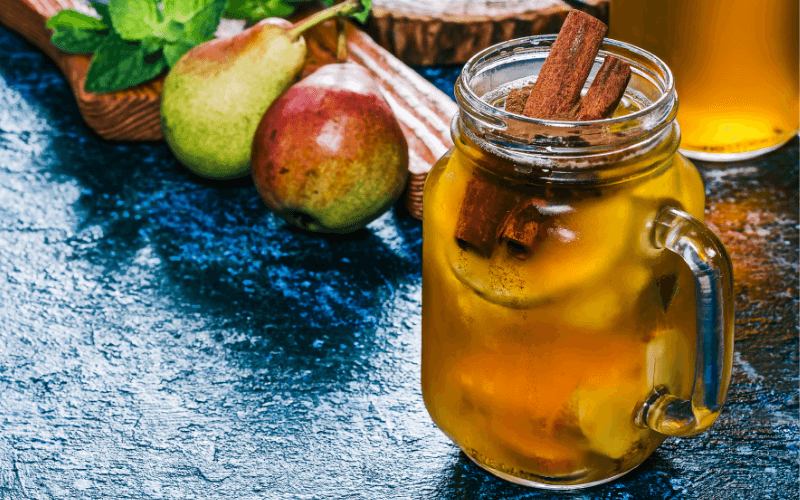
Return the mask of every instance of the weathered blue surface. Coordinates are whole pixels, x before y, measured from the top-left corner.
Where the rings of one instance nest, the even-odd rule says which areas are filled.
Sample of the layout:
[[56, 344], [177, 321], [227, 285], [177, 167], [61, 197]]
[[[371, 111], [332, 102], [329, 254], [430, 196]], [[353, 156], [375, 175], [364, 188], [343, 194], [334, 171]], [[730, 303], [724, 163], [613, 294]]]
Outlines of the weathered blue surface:
[[[798, 498], [798, 141], [759, 161], [730, 166], [701, 166], [709, 191], [709, 218], [735, 257], [737, 277], [737, 362], [728, 406], [711, 432], [694, 438], [668, 440], [641, 468], [615, 483], [572, 494], [553, 494], [510, 485], [478, 470], [433, 426], [424, 409], [419, 388], [421, 226], [399, 207], [357, 234], [332, 239], [296, 231], [268, 213], [248, 181], [217, 187], [191, 176], [177, 164], [165, 144], [112, 144], [97, 137], [83, 124], [64, 79], [41, 53], [0, 26], [0, 499], [169, 499], [340, 498], [356, 499], [679, 498]], [[448, 91], [457, 72], [445, 67], [428, 75]]]

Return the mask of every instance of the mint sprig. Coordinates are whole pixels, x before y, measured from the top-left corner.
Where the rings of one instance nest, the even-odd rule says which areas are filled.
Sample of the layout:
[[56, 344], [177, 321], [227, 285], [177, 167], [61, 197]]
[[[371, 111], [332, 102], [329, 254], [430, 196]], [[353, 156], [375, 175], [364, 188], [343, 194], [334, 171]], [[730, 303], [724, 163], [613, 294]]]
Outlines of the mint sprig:
[[[287, 17], [295, 12], [298, 3], [306, 3], [312, 0], [230, 0], [228, 7], [225, 13], [225, 17], [248, 20], [251, 24], [266, 18], [273, 17]], [[360, 0], [363, 10], [350, 16], [362, 23], [366, 22], [371, 6], [372, 0]], [[335, 3], [334, 0], [321, 0], [325, 5], [331, 6]]]
[[158, 7], [152, 0], [112, 0], [109, 4], [109, 10], [113, 26], [122, 39], [130, 41], [137, 41], [162, 31], [163, 23], [159, 22]]
[[94, 53], [88, 72], [84, 88], [88, 91], [99, 93], [116, 91], [140, 84], [157, 76], [166, 69], [176, 63], [184, 53], [193, 47], [213, 38], [214, 33], [230, 0], [111, 0], [108, 4], [91, 2], [100, 19], [72, 10], [61, 11], [47, 21], [47, 27], [53, 30], [52, 43], [62, 50], [73, 53]]
[[96, 51], [87, 75], [85, 89], [92, 92], [100, 93], [110, 91], [106, 89], [116, 90], [140, 84], [157, 76], [168, 66], [161, 54], [148, 54], [144, 45], [127, 41], [115, 35], [106, 38]]
[[[111, 0], [107, 3], [91, 2], [100, 19], [72, 10], [62, 10], [47, 21], [47, 27], [53, 30], [52, 43], [65, 52], [94, 54], [84, 87], [88, 91], [99, 93], [112, 92], [140, 84], [157, 76], [166, 69], [171, 67], [191, 48], [212, 39], [223, 15], [255, 22], [268, 17], [287, 17], [295, 11], [296, 4], [307, 0]], [[371, 0], [358, 0], [362, 9], [349, 15], [361, 22], [365, 22], [371, 8]], [[335, 0], [321, 0], [326, 5], [333, 5]]]

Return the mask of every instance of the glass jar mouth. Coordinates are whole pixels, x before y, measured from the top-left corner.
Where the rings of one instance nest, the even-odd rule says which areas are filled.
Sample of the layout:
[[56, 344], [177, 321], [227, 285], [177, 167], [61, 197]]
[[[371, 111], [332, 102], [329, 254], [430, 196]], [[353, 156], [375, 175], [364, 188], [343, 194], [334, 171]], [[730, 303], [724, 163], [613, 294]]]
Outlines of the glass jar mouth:
[[572, 172], [607, 168], [624, 157], [643, 154], [649, 149], [665, 142], [673, 143], [676, 151], [678, 141], [668, 141], [669, 134], [679, 134], [675, 120], [678, 104], [672, 73], [665, 63], [653, 54], [627, 43], [609, 39], [604, 40], [583, 91], [588, 88], [606, 56], [612, 55], [630, 64], [632, 76], [624, 98], [635, 101], [639, 108], [625, 115], [590, 121], [560, 121], [532, 118], [514, 114], [492, 104], [502, 99], [511, 88], [532, 85], [555, 39], [555, 35], [539, 35], [507, 41], [490, 47], [474, 55], [464, 66], [455, 84], [455, 96], [460, 108], [453, 124], [454, 142], [457, 134], [462, 133], [483, 150], [514, 162], [519, 174], [544, 166]]

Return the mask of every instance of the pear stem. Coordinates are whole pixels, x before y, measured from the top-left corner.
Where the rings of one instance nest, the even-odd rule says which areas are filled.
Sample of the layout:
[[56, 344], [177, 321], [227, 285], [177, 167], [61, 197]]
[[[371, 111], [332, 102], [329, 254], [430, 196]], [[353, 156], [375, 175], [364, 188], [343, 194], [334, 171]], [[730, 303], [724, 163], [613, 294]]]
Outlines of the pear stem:
[[337, 33], [337, 48], [336, 59], [338, 63], [346, 62], [347, 58], [347, 40], [345, 20], [338, 18], [336, 19]]
[[307, 30], [319, 24], [335, 17], [346, 16], [360, 12], [363, 8], [360, 0], [348, 0], [344, 2], [323, 10], [312, 15], [298, 23], [286, 33], [291, 41], [295, 41]]

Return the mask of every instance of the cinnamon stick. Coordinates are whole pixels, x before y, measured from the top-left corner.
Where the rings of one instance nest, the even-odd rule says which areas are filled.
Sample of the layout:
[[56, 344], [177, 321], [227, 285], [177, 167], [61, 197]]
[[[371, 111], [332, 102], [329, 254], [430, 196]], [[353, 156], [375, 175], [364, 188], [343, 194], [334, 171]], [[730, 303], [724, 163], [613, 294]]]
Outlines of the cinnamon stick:
[[631, 75], [630, 65], [615, 57], [610, 55], [605, 58], [604, 62], [583, 99], [577, 112], [575, 119], [581, 121], [602, 119], [612, 115], [619, 104], [628, 85]]
[[541, 69], [525, 106], [523, 114], [528, 117], [547, 119], [571, 118], [581, 97], [581, 92], [592, 67], [608, 27], [601, 21], [587, 14], [573, 9], [568, 15]]
[[499, 186], [480, 169], [476, 168], [470, 181], [467, 186], [456, 227], [455, 236], [457, 244], [464, 250], [472, 250], [484, 258], [488, 258], [496, 246], [498, 237], [498, 229], [518, 200], [513, 192]]
[[[506, 111], [535, 118], [559, 120], [591, 120], [609, 117], [618, 106], [630, 78], [630, 66], [617, 58], [608, 55], [585, 97], [581, 100], [581, 93], [608, 27], [600, 21], [582, 12], [573, 10], [567, 17], [533, 86], [511, 90], [505, 100]], [[476, 252], [487, 259], [499, 243], [506, 244], [510, 256], [523, 260], [535, 253], [545, 236], [554, 216], [542, 214], [543, 200], [527, 198], [509, 189], [499, 187], [480, 170], [476, 169], [473, 177], [467, 185], [455, 231], [456, 241], [462, 249]]]
[[546, 235], [546, 230], [553, 218], [542, 214], [540, 209], [546, 205], [546, 200], [530, 198], [513, 209], [503, 223], [499, 236], [500, 241], [505, 244], [510, 255], [520, 260], [524, 260], [531, 256], [536, 251]]

